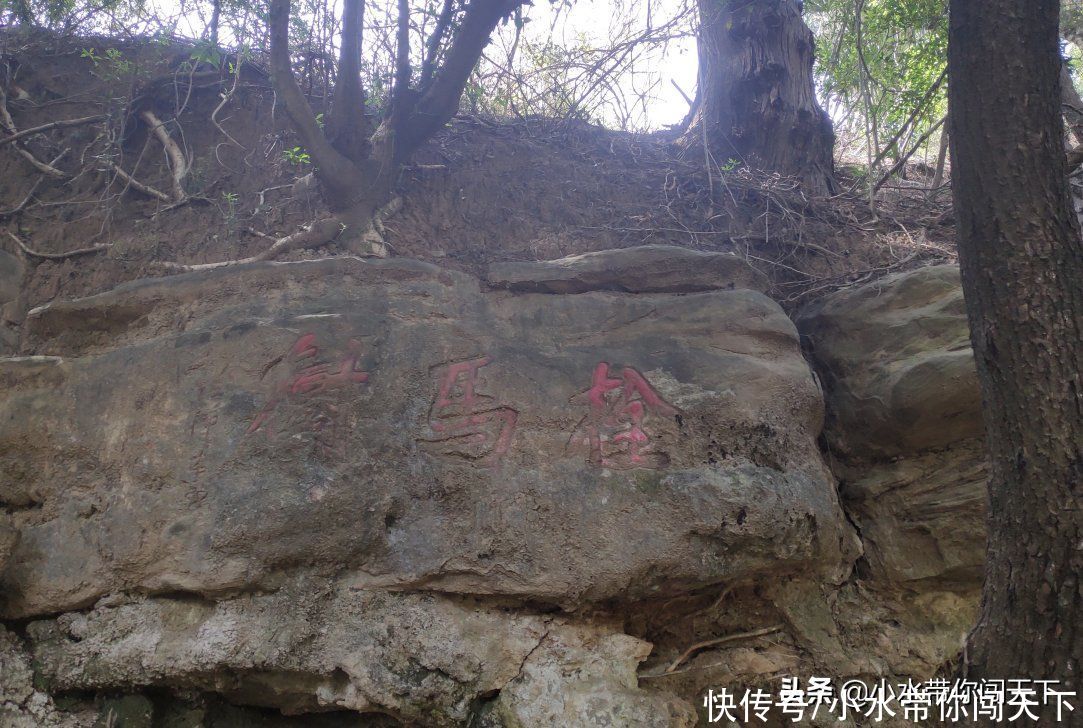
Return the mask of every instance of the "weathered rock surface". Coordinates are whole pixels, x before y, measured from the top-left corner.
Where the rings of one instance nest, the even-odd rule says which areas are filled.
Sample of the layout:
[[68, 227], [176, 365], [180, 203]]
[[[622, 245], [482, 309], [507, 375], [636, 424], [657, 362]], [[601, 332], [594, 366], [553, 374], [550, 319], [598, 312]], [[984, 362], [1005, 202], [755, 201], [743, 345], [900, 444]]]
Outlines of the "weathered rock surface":
[[796, 330], [776, 304], [757, 292], [739, 290], [680, 295], [594, 292], [573, 296], [485, 294], [476, 279], [416, 262], [339, 259], [289, 264], [266, 264], [141, 282], [95, 297], [38, 308], [27, 319], [27, 339], [43, 357], [0, 364], [0, 377], [11, 383], [0, 406], [0, 492], [18, 536], [0, 581], [3, 615], [21, 617], [82, 608], [113, 592], [182, 592], [210, 596], [277, 587], [287, 574], [309, 567], [348, 576], [354, 587], [425, 590], [506, 597], [566, 606], [627, 601], [792, 572], [829, 580], [844, 577], [858, 551], [814, 442], [822, 419], [820, 394], [798, 347]]
[[35, 685], [31, 656], [27, 652], [16, 635], [0, 626], [0, 726], [7, 728], [90, 728], [94, 723], [96, 716], [93, 710], [75, 710], [59, 711], [51, 695]]
[[[763, 683], [776, 674], [927, 675], [952, 654], [972, 617], [983, 552], [984, 471], [976, 390], [956, 272], [947, 266], [920, 270], [830, 296], [798, 318], [828, 396], [828, 442], [851, 527], [816, 442], [824, 422], [823, 395], [800, 351], [796, 328], [737, 259], [650, 248], [493, 269], [487, 282], [414, 261], [341, 259], [250, 266], [137, 282], [100, 295], [36, 308], [22, 326], [22, 356], [0, 360], [0, 617], [20, 619], [20, 637], [0, 633], [0, 667], [14, 675], [0, 702], [13, 725], [84, 726], [124, 713], [152, 725], [182, 713], [191, 725], [244, 725], [250, 715], [223, 718], [206, 695], [326, 724], [521, 727], [563, 725], [690, 726], [707, 687]], [[764, 636], [697, 652], [671, 674], [664, 669], [695, 641], [765, 628]], [[85, 697], [75, 710], [58, 710], [52, 695]], [[842, 586], [864, 542], [864, 565]]]
[[841, 491], [849, 512], [861, 530], [866, 556], [874, 573], [894, 581], [905, 582], [934, 578], [948, 583], [981, 584], [985, 559], [985, 508], [987, 469], [983, 442], [971, 440], [940, 451], [932, 451], [886, 463], [840, 466]]
[[690, 726], [696, 721], [690, 706], [665, 694], [638, 689], [635, 669], [651, 646], [604, 624], [578, 625], [565, 618], [505, 610], [437, 596], [364, 591], [322, 580], [300, 579], [270, 594], [212, 602], [195, 599], [147, 599], [30, 624], [28, 631], [42, 675], [53, 690], [135, 689], [158, 686], [179, 690], [212, 690], [241, 703], [279, 708], [288, 714], [345, 708], [362, 713], [387, 713], [410, 724], [454, 726], [489, 715], [491, 724], [511, 726], [577, 725]]
[[830, 402], [827, 433], [837, 451], [857, 457], [894, 457], [981, 436], [980, 396], [957, 266], [941, 264], [887, 277], [869, 284], [831, 294], [800, 314], [797, 323], [813, 355]]
[[826, 437], [837, 458], [833, 463], [848, 511], [859, 526], [870, 566], [878, 577], [901, 582], [931, 579], [967, 586], [979, 583], [984, 560], [985, 460], [980, 438], [983, 433], [978, 385], [957, 267], [944, 265], [898, 274], [861, 287], [836, 292], [802, 313], [797, 319], [824, 385], [828, 411]]
[[537, 262], [503, 262], [489, 265], [486, 279], [491, 286], [523, 292], [570, 294], [601, 290], [640, 293], [667, 292], [696, 292], [713, 290], [746, 289], [764, 292], [770, 287], [766, 276], [753, 269], [742, 259], [731, 253], [707, 252], [666, 245], [647, 245], [623, 249], [602, 251]]

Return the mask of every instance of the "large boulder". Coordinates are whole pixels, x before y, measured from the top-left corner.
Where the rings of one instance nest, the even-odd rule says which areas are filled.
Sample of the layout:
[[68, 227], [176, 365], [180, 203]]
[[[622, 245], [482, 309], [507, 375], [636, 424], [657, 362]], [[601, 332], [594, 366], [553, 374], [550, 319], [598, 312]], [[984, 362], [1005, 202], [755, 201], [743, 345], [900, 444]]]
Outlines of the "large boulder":
[[822, 423], [822, 401], [789, 319], [770, 298], [743, 288], [682, 294], [593, 291], [572, 296], [489, 291], [472, 277], [412, 261], [342, 259], [258, 264], [132, 283], [98, 296], [35, 308], [25, 321], [24, 344], [35, 355], [0, 363], [0, 493], [17, 536], [0, 579], [0, 612], [11, 619], [84, 608], [110, 592], [182, 593], [219, 598], [247, 590], [273, 590], [295, 571], [313, 569], [340, 575], [354, 587], [487, 595], [561, 607], [619, 603], [789, 574], [820, 580], [843, 579], [859, 549], [815, 442]]
[[869, 565], [878, 577], [906, 583], [928, 579], [969, 587], [979, 583], [984, 562], [986, 469], [982, 440], [981, 402], [958, 270], [956, 266], [942, 265], [918, 269], [831, 294], [801, 313], [796, 321], [823, 382], [828, 409], [826, 439], [835, 456], [833, 462], [847, 509], [859, 527]]

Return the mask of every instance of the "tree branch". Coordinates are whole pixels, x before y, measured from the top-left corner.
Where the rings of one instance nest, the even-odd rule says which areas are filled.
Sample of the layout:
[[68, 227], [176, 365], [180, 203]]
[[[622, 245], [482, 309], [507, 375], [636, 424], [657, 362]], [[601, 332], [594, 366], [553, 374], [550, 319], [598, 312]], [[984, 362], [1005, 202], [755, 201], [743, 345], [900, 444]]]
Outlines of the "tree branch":
[[412, 69], [410, 61], [409, 20], [409, 0], [397, 0], [398, 13], [397, 18], [397, 39], [395, 76], [390, 115], [393, 121], [393, 128], [398, 126], [398, 120], [405, 118], [408, 110], [410, 85], [412, 74]]
[[728, 635], [723, 637], [706, 640], [695, 644], [689, 647], [668, 666], [663, 674], [673, 673], [684, 661], [697, 652], [703, 649], [741, 640], [749, 639], [774, 633], [783, 630], [784, 626], [780, 624], [769, 627], [742, 633]]
[[467, 81], [498, 22], [522, 4], [524, 0], [470, 0], [460, 26], [446, 54], [442, 68], [436, 72], [432, 84], [423, 94], [410, 116], [396, 132], [395, 159], [401, 163], [419, 146], [454, 116]]
[[426, 42], [426, 53], [422, 63], [422, 67], [418, 87], [423, 94], [427, 90], [433, 79], [440, 45], [453, 16], [454, 0], [444, 0], [442, 9], [432, 33]]
[[365, 4], [365, 0], [343, 0], [343, 22], [337, 79], [326, 126], [332, 146], [344, 156], [355, 162], [367, 157], [369, 129], [364, 107], [364, 93], [360, 78], [360, 61]]
[[945, 65], [945, 68], [937, 79], [930, 87], [922, 98], [914, 108], [909, 117], [896, 133], [884, 146], [872, 163], [870, 169], [877, 166], [890, 152], [891, 148], [903, 135], [914, 122], [927, 103], [940, 86], [947, 76], [947, 69]]
[[332, 206], [341, 206], [348, 202], [358, 183], [359, 174], [354, 164], [331, 145], [321, 131], [310, 106], [301, 91], [294, 77], [290, 61], [289, 48], [289, 28], [290, 0], [271, 0], [269, 13], [271, 77], [276, 93], [282, 100], [286, 111], [304, 147], [311, 155], [321, 179], [330, 190]]
[[912, 156], [929, 138], [935, 131], [945, 124], [948, 118], [946, 114], [936, 123], [928, 129], [898, 161], [895, 165], [884, 174], [873, 187], [871, 191], [873, 194], [877, 191], [897, 172], [901, 169]]

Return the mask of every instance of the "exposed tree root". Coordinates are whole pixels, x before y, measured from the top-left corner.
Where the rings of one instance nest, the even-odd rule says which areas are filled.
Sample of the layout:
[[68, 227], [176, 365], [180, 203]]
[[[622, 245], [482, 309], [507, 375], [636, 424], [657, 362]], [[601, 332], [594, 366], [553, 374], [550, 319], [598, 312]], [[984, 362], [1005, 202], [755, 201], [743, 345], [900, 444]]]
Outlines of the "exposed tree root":
[[188, 162], [183, 152], [170, 135], [163, 122], [161, 122], [151, 110], [144, 110], [139, 113], [140, 117], [163, 146], [172, 172], [172, 184], [171, 197], [168, 201], [176, 203], [184, 201], [187, 196], [183, 187], [183, 182], [188, 172]]
[[68, 128], [80, 126], [101, 121], [108, 119], [107, 115], [97, 115], [75, 119], [54, 121], [49, 123], [20, 131], [0, 139], [0, 146], [18, 141], [23, 138], [55, 128]]
[[[273, 241], [269, 248], [253, 256], [212, 263], [194, 264], [184, 264], [172, 262], [158, 263], [167, 270], [186, 272], [215, 269], [230, 266], [271, 260], [281, 254], [294, 249], [315, 248], [335, 241], [350, 229], [343, 216], [333, 215], [313, 222], [299, 231], [278, 239], [250, 227], [246, 230], [253, 235]], [[401, 197], [396, 197], [373, 214], [367, 228], [353, 240], [357, 244], [350, 246], [356, 254], [378, 257], [387, 257], [387, 244], [383, 237], [386, 231], [383, 220], [401, 209], [402, 203]]]
[[785, 627], [781, 625], [774, 625], [774, 626], [742, 633], [734, 634], [697, 643], [688, 648], [675, 660], [667, 667], [664, 674], [671, 674], [686, 660], [697, 652], [703, 649], [727, 643], [766, 635], [781, 631]]
[[[300, 248], [314, 248], [334, 241], [345, 229], [344, 223], [336, 215], [313, 222], [299, 231], [277, 239], [269, 248], [253, 256], [212, 263], [196, 264], [184, 264], [172, 262], [164, 262], [159, 264], [169, 270], [187, 272], [216, 269], [236, 265], [270, 260], [278, 255], [290, 250]], [[262, 237], [271, 237], [264, 234], [258, 234]]]
[[362, 245], [368, 245], [379, 254], [386, 255], [387, 244], [386, 239], [386, 231], [384, 220], [390, 217], [400, 210], [402, 206], [402, 197], [396, 197], [376, 211], [364, 232], [360, 236], [359, 240]]
[[8, 230], [8, 235], [16, 242], [23, 253], [30, 257], [47, 260], [62, 260], [73, 257], [104, 251], [113, 245], [109, 243], [105, 244], [99, 244], [87, 247], [59, 253], [46, 253], [34, 250], [30, 248], [17, 236]]
[[26, 149], [18, 139], [29, 134], [20, 134], [7, 108], [7, 95], [0, 84], [0, 126], [10, 135], [0, 143], [6, 143], [10, 141], [16, 152], [42, 173], [58, 179], [68, 179], [70, 175], [52, 166], [70, 150], [65, 149], [51, 165], [37, 158], [30, 150]]
[[151, 186], [136, 179], [122, 168], [115, 163], [110, 163], [110, 167], [118, 177], [124, 181], [126, 185], [144, 194], [167, 203], [173, 202], [170, 196]]
[[44, 179], [44, 177], [38, 177], [21, 202], [15, 207], [4, 211], [0, 211], [0, 219], [4, 219], [18, 214], [24, 210]]

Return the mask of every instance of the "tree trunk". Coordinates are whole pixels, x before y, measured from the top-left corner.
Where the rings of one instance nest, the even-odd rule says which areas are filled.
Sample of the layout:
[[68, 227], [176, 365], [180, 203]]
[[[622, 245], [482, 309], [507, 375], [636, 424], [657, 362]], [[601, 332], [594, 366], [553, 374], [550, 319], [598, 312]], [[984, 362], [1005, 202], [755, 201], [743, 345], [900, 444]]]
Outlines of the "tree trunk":
[[802, 18], [798, 0], [698, 0], [700, 18], [699, 47], [700, 80], [695, 111], [685, 136], [686, 144], [700, 144], [704, 134], [717, 164], [724, 165], [731, 159], [750, 167], [800, 178], [811, 193], [820, 194], [835, 192], [833, 156], [834, 135], [831, 122], [816, 100], [813, 84], [814, 38]]
[[[962, 278], [982, 392], [990, 460], [988, 557], [980, 620], [968, 639], [970, 677], [1062, 680], [1071, 690], [1083, 690], [1079, 675], [1083, 657], [1083, 323], [1083, 245], [1067, 191], [1060, 104], [1057, 3], [1050, 0], [951, 0], [949, 54], [950, 139]], [[1076, 711], [1066, 717], [1070, 725], [1083, 724], [1083, 709], [1075, 699]], [[1051, 725], [1055, 716], [1047, 711], [1043, 725]]]

